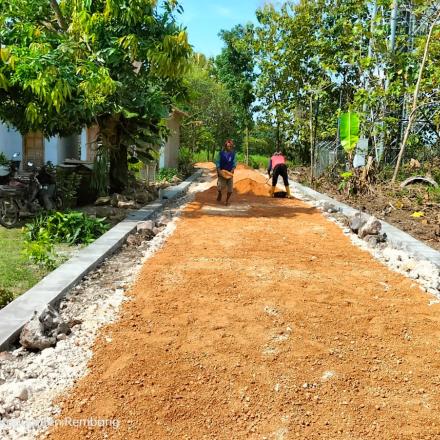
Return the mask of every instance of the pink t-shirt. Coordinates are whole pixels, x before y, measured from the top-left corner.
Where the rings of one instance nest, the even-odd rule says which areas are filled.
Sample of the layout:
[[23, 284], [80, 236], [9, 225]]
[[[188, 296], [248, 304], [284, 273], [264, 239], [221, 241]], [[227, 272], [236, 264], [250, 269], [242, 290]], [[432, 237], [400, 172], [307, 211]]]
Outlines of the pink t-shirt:
[[271, 157], [272, 170], [273, 169], [277, 166], [277, 165], [286, 163], [285, 162], [285, 160], [284, 156], [280, 155], [275, 155]]

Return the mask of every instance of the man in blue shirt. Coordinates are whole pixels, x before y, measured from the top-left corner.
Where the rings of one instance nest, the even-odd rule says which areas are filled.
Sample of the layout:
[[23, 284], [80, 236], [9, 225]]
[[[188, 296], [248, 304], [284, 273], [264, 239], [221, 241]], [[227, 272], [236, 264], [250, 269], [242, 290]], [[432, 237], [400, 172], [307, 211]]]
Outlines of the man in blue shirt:
[[219, 153], [216, 160], [216, 164], [218, 177], [217, 188], [218, 191], [217, 200], [219, 203], [222, 199], [222, 191], [226, 186], [227, 192], [225, 205], [228, 205], [230, 197], [233, 191], [233, 177], [234, 171], [236, 167], [236, 155], [234, 149], [234, 144], [232, 140], [228, 139], [225, 143], [223, 149]]

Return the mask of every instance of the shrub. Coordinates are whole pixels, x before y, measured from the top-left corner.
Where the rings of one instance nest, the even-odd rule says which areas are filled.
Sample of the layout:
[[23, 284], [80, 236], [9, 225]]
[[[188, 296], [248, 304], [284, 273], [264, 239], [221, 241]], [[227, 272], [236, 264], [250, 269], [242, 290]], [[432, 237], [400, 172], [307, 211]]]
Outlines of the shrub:
[[42, 215], [36, 218], [33, 223], [26, 225], [26, 233], [28, 241], [38, 241], [42, 239], [52, 242], [65, 243], [70, 245], [81, 244], [89, 244], [108, 230], [109, 226], [106, 222], [104, 218], [95, 218], [78, 211], [72, 211], [64, 213], [58, 212], [48, 215]]
[[164, 180], [168, 181], [168, 182], [172, 180], [173, 177], [178, 175], [178, 170], [174, 168], [161, 168], [156, 175], [156, 180], [160, 181]]
[[109, 226], [103, 218], [93, 218], [81, 212], [73, 211], [64, 213], [58, 212], [51, 214], [44, 214], [35, 218], [33, 222], [26, 225], [24, 229], [25, 238], [24, 247], [24, 253], [31, 261], [48, 269], [52, 270], [57, 266], [58, 262], [57, 255], [54, 249], [54, 243], [66, 243], [70, 245], [85, 244], [89, 244], [108, 230]]
[[54, 250], [54, 246], [51, 242], [42, 238], [35, 241], [25, 241], [23, 251], [24, 255], [28, 257], [30, 261], [49, 270], [55, 269], [57, 265], [57, 256]]
[[0, 288], [0, 309], [6, 306], [6, 305], [14, 300], [14, 296], [11, 291], [10, 291], [6, 289]]
[[194, 158], [192, 153], [189, 148], [180, 148], [179, 150], [178, 163], [178, 171], [181, 175], [186, 177], [187, 176], [191, 174], [193, 170]]

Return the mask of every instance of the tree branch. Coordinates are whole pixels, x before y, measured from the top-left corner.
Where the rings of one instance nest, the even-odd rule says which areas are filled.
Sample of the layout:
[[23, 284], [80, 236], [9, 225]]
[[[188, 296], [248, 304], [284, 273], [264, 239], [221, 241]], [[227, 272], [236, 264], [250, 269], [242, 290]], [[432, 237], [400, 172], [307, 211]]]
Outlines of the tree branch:
[[67, 31], [68, 26], [66, 21], [57, 2], [57, 0], [50, 0], [50, 3], [52, 8], [54, 12], [58, 23], [60, 27], [63, 31]]

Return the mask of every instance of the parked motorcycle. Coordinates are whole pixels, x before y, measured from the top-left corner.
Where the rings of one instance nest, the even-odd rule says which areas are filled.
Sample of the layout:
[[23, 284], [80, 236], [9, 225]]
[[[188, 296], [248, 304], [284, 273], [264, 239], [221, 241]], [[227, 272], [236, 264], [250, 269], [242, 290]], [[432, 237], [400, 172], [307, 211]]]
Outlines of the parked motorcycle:
[[11, 228], [17, 225], [22, 217], [34, 216], [44, 210], [50, 211], [62, 209], [62, 200], [57, 191], [54, 176], [48, 171], [46, 165], [38, 170], [31, 161], [26, 164], [32, 170], [28, 177], [23, 176], [11, 178], [8, 185], [0, 185], [0, 224], [7, 228]]
[[14, 153], [11, 160], [10, 159], [9, 163], [0, 165], [0, 185], [3, 185], [8, 184], [11, 179], [16, 173], [19, 170], [21, 161], [20, 160], [20, 153]]

